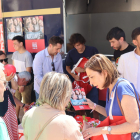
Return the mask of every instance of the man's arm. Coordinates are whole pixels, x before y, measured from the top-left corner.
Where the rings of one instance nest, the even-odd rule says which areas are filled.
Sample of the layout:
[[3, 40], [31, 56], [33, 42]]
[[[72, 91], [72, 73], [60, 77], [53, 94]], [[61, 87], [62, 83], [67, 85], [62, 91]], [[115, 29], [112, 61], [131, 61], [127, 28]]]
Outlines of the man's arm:
[[79, 76], [72, 73], [71, 74], [71, 70], [70, 66], [66, 66], [66, 69], [69, 74], [77, 81], [79, 80]]
[[32, 68], [33, 67], [26, 67], [26, 71], [30, 72], [31, 74]]
[[124, 59], [122, 55], [119, 59], [118, 64], [118, 65], [117, 69], [121, 75], [121, 77], [125, 78], [124, 77]]
[[58, 66], [58, 71], [59, 73], [63, 73], [63, 61], [61, 57], [62, 56], [58, 56], [60, 57], [58, 62], [59, 68]]
[[16, 80], [15, 79], [11, 79], [11, 85], [12, 89], [17, 90], [18, 89], [18, 85]]
[[[14, 96], [13, 97], [14, 101], [16, 104], [17, 105], [21, 107], [23, 107], [24, 103], [23, 103], [20, 101]], [[29, 105], [25, 104], [25, 105], [24, 107], [26, 107], [24, 108], [29, 107]]]
[[43, 60], [40, 58], [43, 57], [39, 54], [36, 54], [36, 55], [33, 62], [33, 69], [34, 77], [34, 81], [35, 79], [40, 87], [41, 82], [43, 78]]
[[14, 59], [12, 62], [12, 65], [14, 65]]

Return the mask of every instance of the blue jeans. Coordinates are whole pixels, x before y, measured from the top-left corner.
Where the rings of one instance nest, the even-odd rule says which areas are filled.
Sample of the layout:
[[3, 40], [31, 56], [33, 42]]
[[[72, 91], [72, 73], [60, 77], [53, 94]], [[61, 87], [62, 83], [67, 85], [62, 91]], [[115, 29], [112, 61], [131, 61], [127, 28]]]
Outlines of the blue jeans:
[[35, 90], [36, 102], [38, 100], [39, 96], [39, 95]]

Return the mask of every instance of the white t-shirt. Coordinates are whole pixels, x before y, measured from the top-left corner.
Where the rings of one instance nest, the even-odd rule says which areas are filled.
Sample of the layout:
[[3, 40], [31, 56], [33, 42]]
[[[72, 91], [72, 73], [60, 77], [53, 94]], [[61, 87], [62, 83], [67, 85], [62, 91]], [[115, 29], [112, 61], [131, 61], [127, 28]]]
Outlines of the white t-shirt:
[[140, 56], [135, 53], [135, 55], [138, 61], [138, 67], [137, 80], [137, 89], [139, 96], [140, 94]]
[[21, 54], [17, 51], [15, 52], [14, 52], [12, 56], [12, 60], [14, 61], [14, 65], [16, 68], [16, 72], [19, 72], [26, 71], [27, 66], [28, 67], [32, 67], [33, 61], [33, 60], [32, 56], [30, 52], [26, 51], [25, 52]]

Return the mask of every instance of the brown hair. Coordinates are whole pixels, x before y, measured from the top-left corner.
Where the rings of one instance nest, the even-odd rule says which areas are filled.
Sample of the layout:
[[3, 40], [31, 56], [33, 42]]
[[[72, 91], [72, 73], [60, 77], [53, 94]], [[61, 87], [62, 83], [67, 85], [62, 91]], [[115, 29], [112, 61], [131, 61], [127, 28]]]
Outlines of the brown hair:
[[140, 35], [140, 27], [135, 28], [132, 32], [132, 36], [131, 34], [132, 40], [136, 40], [138, 35]]
[[75, 45], [76, 43], [85, 44], [86, 42], [85, 38], [80, 34], [79, 33], [76, 33], [72, 34], [69, 40], [69, 41], [71, 45]]
[[61, 40], [61, 38], [57, 36], [54, 36], [49, 39], [49, 44], [52, 44], [54, 46], [58, 43], [62, 45], [64, 42], [62, 38]]
[[108, 88], [110, 84], [112, 84], [116, 78], [118, 78], [120, 74], [119, 73], [117, 69], [113, 63], [105, 56], [101, 54], [97, 54], [93, 56], [87, 61], [87, 63], [85, 65], [85, 69], [88, 68], [94, 71], [96, 71], [100, 73], [102, 73], [104, 69], [105, 70], [107, 71], [107, 75], [105, 83], [103, 87], [106, 88]]

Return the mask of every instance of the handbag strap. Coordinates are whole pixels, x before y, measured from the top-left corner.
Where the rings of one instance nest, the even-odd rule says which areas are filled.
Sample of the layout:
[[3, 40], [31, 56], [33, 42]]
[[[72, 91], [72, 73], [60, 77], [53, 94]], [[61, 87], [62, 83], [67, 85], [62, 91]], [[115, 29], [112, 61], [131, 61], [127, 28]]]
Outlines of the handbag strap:
[[45, 123], [45, 124], [39, 132], [36, 138], [34, 139], [37, 140], [38, 140], [38, 139], [42, 133], [45, 127], [54, 119], [58, 116], [60, 115], [64, 115], [62, 114], [57, 114], [55, 115]]
[[[116, 91], [117, 101], [121, 112], [124, 117], [124, 113], [122, 108], [121, 103], [118, 97], [117, 88], [118, 84], [123, 81], [124, 81], [126, 80], [123, 80], [119, 81], [116, 87]], [[135, 98], [137, 102], [139, 110], [140, 112], [139, 104], [135, 90], [136, 89], [132, 89], [134, 90]]]

